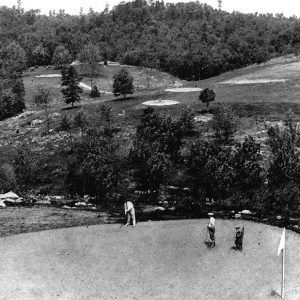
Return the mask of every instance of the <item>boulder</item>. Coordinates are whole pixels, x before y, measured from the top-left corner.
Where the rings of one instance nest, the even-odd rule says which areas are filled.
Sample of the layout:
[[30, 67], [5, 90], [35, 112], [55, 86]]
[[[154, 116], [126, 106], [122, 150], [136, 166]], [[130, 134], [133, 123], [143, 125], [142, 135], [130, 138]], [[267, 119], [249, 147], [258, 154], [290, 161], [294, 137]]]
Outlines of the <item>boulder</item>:
[[31, 124], [33, 126], [35, 126], [44, 122], [45, 121], [38, 119], [36, 119], [32, 121]]
[[158, 211], [163, 211], [167, 210], [163, 207], [159, 206], [158, 207], [157, 206], [155, 210]]
[[18, 195], [11, 191], [10, 192], [3, 194], [0, 195], [0, 200], [5, 199], [18, 199], [19, 197]]
[[87, 205], [86, 202], [77, 202], [76, 201], [75, 206], [86, 206]]
[[65, 205], [61, 208], [67, 209], [71, 209], [71, 207], [67, 205]]

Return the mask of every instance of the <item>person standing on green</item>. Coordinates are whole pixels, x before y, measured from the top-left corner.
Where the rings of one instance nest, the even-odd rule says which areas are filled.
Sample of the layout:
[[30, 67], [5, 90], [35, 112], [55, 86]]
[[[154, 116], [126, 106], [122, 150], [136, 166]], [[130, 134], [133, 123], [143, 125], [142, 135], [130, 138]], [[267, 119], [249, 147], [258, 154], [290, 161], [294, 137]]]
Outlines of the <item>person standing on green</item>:
[[210, 218], [209, 220], [209, 224], [207, 226], [208, 231], [210, 236], [211, 242], [211, 248], [215, 247], [215, 219], [213, 213], [210, 213], [208, 214]]
[[125, 199], [124, 206], [125, 210], [125, 214], [127, 217], [127, 223], [123, 226], [128, 226], [130, 225], [130, 221], [132, 220], [132, 224], [134, 228], [136, 226], [136, 222], [135, 211], [133, 203], [130, 201], [126, 201]]

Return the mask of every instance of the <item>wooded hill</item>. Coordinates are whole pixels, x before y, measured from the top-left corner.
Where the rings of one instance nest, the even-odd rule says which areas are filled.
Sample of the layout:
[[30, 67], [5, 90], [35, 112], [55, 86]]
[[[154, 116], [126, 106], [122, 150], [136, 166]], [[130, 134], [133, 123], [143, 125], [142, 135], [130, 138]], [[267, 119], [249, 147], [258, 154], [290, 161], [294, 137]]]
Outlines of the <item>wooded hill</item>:
[[21, 6], [12, 8], [0, 7], [0, 40], [3, 49], [13, 42], [20, 44], [20, 49], [25, 51], [27, 66], [52, 64], [56, 53], [65, 51], [70, 54], [70, 59], [75, 59], [85, 44], [91, 43], [99, 47], [103, 60], [111, 60], [133, 65], [141, 65], [162, 70], [184, 79], [196, 80], [205, 78], [248, 65], [265, 61], [272, 57], [284, 54], [298, 52], [300, 48], [300, 21], [297, 17], [285, 18], [282, 14], [274, 16], [270, 14], [244, 14], [237, 12], [230, 13], [220, 10], [214, 9], [210, 6], [196, 2], [171, 4], [163, 1], [154, 1], [136, 0], [131, 2], [119, 4], [110, 10], [107, 8], [101, 12], [90, 10], [88, 14], [68, 15], [62, 9], [58, 12], [52, 11], [47, 15], [43, 15], [37, 10], [25, 11]]

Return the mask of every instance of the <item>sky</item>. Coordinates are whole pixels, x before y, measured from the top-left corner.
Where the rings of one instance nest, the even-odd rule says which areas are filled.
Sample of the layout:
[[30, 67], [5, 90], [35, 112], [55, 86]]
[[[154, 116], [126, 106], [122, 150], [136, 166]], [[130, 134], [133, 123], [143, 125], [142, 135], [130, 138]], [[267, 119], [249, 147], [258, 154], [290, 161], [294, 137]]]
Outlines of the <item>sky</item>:
[[[300, 18], [300, 0], [227, 0], [223, 0], [222, 9], [230, 12], [235, 11], [239, 11], [245, 13], [252, 13], [256, 12], [261, 13], [282, 13], [287, 17], [295, 15]], [[93, 8], [94, 11], [102, 11], [107, 3], [111, 9], [122, 1], [119, 0], [53, 0], [49, 1], [41, 0], [22, 0], [22, 6], [25, 10], [34, 9], [40, 9], [42, 13], [48, 14], [50, 10], [58, 11], [59, 9], [63, 9], [70, 14], [78, 14], [82, 6], [84, 12], [88, 12], [89, 8]], [[17, 0], [0, 0], [0, 6], [4, 5], [10, 7], [17, 4]], [[199, 0], [200, 3], [206, 3], [217, 9], [218, 0]], [[182, 0], [178, 1], [174, 0], [165, 0], [164, 3], [189, 2], [191, 0]]]

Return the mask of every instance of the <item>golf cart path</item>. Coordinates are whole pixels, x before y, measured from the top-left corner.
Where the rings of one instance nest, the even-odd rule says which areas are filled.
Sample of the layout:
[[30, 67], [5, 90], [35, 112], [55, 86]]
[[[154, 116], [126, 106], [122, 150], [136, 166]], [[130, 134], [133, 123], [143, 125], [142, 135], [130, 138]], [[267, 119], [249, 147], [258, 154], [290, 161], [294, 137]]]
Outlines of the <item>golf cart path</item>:
[[[207, 220], [191, 220], [150, 222], [138, 223], [136, 227], [122, 227], [117, 224], [70, 228], [23, 234], [0, 238], [2, 286], [0, 293], [0, 299], [120, 299], [270, 299], [278, 299], [270, 294], [272, 290], [280, 293], [281, 271], [281, 257], [276, 256], [282, 229], [252, 222], [216, 219], [216, 248], [210, 249], [204, 244]], [[286, 269], [286, 299], [300, 299], [300, 254], [300, 236], [293, 232], [287, 230]], [[234, 238], [234, 227], [237, 223], [245, 227], [244, 252], [232, 250]]]

